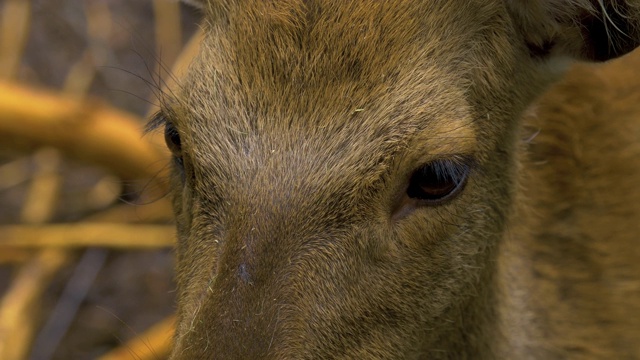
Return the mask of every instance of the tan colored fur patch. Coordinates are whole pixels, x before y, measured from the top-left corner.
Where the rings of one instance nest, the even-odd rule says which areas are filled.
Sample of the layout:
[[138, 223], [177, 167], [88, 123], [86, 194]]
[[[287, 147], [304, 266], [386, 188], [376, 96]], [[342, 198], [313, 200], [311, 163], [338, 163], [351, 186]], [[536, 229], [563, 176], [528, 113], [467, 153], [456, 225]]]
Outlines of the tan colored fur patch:
[[[204, 1], [206, 38], [179, 94], [163, 109], [174, 155], [173, 195], [179, 236], [177, 255], [180, 319], [173, 359], [300, 359], [323, 358], [370, 359], [621, 358], [638, 352], [632, 325], [638, 313], [638, 276], [628, 264], [638, 253], [633, 248], [640, 209], [636, 204], [635, 179], [639, 179], [637, 124], [630, 115], [609, 105], [636, 110], [637, 88], [620, 86], [616, 73], [636, 67], [628, 64], [610, 72], [582, 65], [536, 107], [537, 118], [520, 115], [559, 74], [569, 58], [604, 60], [622, 55], [640, 43], [638, 1], [397, 0], [385, 1], [304, 0], [262, 1]], [[600, 94], [602, 85], [625, 100]]]

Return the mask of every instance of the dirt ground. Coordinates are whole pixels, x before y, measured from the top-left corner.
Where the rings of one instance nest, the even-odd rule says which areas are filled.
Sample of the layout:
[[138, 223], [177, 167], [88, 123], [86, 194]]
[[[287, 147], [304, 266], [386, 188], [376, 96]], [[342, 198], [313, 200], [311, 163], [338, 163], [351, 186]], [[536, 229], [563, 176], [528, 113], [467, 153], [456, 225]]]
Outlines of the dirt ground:
[[[77, 251], [74, 260], [55, 276], [42, 299], [42, 307], [34, 310], [40, 325], [30, 359], [93, 359], [116, 347], [174, 312], [174, 288], [171, 249], [126, 252], [93, 248]], [[30, 32], [16, 80], [21, 83], [58, 90], [63, 88], [69, 73], [89, 46], [98, 46], [103, 56], [88, 90], [90, 96], [100, 98], [118, 108], [143, 116], [148, 112], [149, 102], [155, 102], [151, 84], [157, 84], [158, 58], [163, 58], [155, 46], [154, 31], [155, 21], [152, 1], [99, 0], [34, 0], [31, 7]], [[136, 188], [127, 185], [100, 168], [76, 162], [65, 158], [57, 171], [63, 180], [51, 222], [60, 223], [79, 221], [101, 210], [118, 205], [125, 201], [136, 202], [139, 197]], [[30, 187], [29, 176], [37, 165], [31, 154], [0, 146], [0, 170], [5, 166], [18, 167], [27, 177], [21, 181], [13, 182], [0, 171], [0, 225], [20, 223], [22, 210]], [[87, 12], [94, 5], [93, 12], [105, 5], [111, 22], [111, 32], [106, 39], [92, 39], [88, 31]], [[197, 27], [198, 13], [181, 4], [182, 38], [185, 42]], [[0, 295], [5, 294], [17, 269], [17, 264], [0, 263]], [[113, 200], [94, 201], [97, 189], [105, 187], [119, 191]], [[77, 311], [59, 308], [62, 297], [75, 299], [81, 304]], [[9, 0], [0, 0], [0, 12], [4, 7]], [[81, 285], [87, 281], [90, 285], [85, 293]], [[67, 330], [63, 324], [67, 321], [71, 322]], [[59, 342], [52, 334], [61, 336]]]

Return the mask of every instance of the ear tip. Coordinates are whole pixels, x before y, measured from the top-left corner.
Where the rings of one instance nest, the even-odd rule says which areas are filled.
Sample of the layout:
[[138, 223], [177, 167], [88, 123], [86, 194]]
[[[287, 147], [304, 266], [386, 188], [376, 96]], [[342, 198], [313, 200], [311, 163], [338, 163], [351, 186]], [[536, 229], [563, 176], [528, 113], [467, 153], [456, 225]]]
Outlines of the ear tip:
[[549, 44], [553, 44], [559, 54], [592, 61], [602, 61], [621, 56], [633, 50], [640, 45], [640, 1], [634, 0], [504, 0], [517, 28], [522, 34], [534, 56], [542, 56], [550, 54]]

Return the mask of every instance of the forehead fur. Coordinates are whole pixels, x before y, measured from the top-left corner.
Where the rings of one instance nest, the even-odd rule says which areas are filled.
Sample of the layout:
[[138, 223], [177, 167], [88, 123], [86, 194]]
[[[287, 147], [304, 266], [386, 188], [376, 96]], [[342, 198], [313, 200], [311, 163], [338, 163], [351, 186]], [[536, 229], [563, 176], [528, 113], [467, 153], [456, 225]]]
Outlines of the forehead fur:
[[[485, 1], [426, 1], [420, 2], [399, 0], [379, 1], [315, 1], [311, 0], [249, 1], [223, 3], [213, 2], [208, 12], [209, 53], [202, 54], [200, 75], [209, 76], [213, 70], [238, 86], [254, 101], [263, 100], [265, 96], [278, 97], [313, 93], [323, 100], [332, 100], [330, 94], [336, 94], [337, 85], [344, 87], [337, 95], [351, 94], [363, 97], [380, 85], [388, 85], [404, 76], [414, 75], [415, 70], [432, 71], [436, 69], [463, 72], [462, 68], [474, 58], [474, 53], [482, 50], [488, 38], [478, 30], [498, 20], [495, 6], [487, 6]], [[284, 103], [279, 100], [270, 103]]]
[[[474, 116], [466, 99], [472, 74], [486, 61], [501, 61], [499, 57], [510, 56], [496, 50], [496, 34], [488, 29], [502, 29], [492, 23], [506, 21], [500, 7], [488, 6], [486, 1], [343, 1], [285, 0], [279, 1], [245, 0], [210, 4], [207, 13], [207, 34], [206, 43], [187, 80], [182, 101], [186, 110], [182, 118], [188, 120], [193, 134], [216, 148], [206, 152], [229, 152], [231, 147], [219, 148], [222, 144], [245, 142], [254, 146], [271, 138], [281, 148], [304, 141], [311, 148], [315, 142], [329, 152], [352, 142], [355, 135], [359, 138], [360, 150], [352, 153], [357, 157], [383, 147], [406, 145], [414, 134], [426, 131], [422, 138], [447, 139], [448, 144], [435, 144], [439, 152], [455, 153], [457, 149], [467, 150], [471, 145], [459, 142], [471, 138]], [[259, 135], [260, 140], [246, 141], [253, 135]], [[485, 79], [499, 78], [485, 73]]]

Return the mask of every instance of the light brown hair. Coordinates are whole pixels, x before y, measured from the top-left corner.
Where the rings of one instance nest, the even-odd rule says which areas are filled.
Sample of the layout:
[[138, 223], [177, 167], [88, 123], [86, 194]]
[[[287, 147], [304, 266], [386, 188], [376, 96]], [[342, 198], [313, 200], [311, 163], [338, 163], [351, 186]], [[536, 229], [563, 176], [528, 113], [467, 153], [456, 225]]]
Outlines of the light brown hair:
[[[599, 321], [572, 322], [570, 303], [582, 318], [597, 307], [582, 306], [582, 297], [598, 295], [609, 283], [595, 281], [587, 257], [595, 257], [600, 245], [587, 246], [592, 239], [623, 240], [635, 233], [638, 211], [622, 189], [605, 196], [613, 174], [622, 178], [615, 186], [631, 191], [640, 174], [633, 167], [638, 148], [632, 138], [601, 142], [607, 122], [594, 116], [590, 123], [575, 117], [522, 121], [522, 112], [569, 65], [569, 59], [606, 60], [629, 52], [639, 43], [640, 3], [636, 1], [478, 0], [371, 1], [317, 0], [220, 0], [201, 3], [205, 13], [205, 39], [178, 95], [167, 103], [155, 121], [165, 123], [168, 144], [174, 155], [173, 194], [178, 230], [177, 268], [180, 316], [173, 359], [414, 359], [549, 358], [629, 356], [640, 349], [629, 341], [638, 333], [589, 344], [619, 316], [595, 316]], [[616, 144], [613, 161], [604, 156], [604, 144]], [[582, 279], [590, 280], [591, 290], [574, 287]], [[580, 335], [590, 325], [593, 337]], [[637, 275], [627, 286], [638, 288]], [[637, 289], [626, 292], [638, 299]]]

